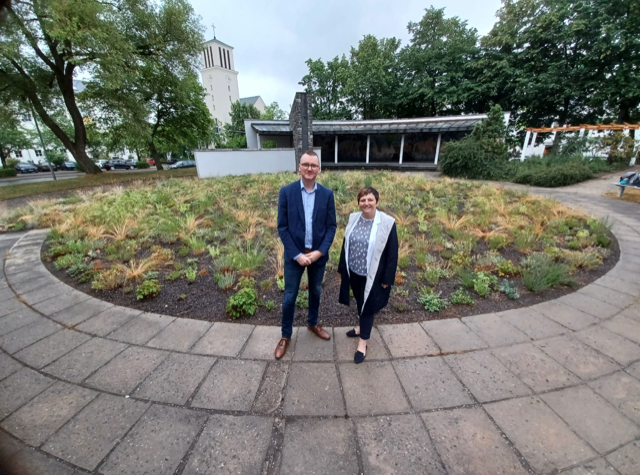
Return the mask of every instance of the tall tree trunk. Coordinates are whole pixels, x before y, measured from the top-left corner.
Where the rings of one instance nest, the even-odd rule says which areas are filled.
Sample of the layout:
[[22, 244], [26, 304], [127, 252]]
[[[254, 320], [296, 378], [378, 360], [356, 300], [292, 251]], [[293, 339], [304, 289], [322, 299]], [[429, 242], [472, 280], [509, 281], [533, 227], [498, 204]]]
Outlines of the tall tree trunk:
[[2, 167], [6, 169], [7, 167], [6, 159], [8, 155], [8, 153], [5, 153], [4, 146], [3, 148], [0, 144], [0, 159], [2, 163]]
[[149, 149], [151, 153], [151, 156], [154, 161], [156, 165], [157, 171], [162, 171], [164, 170], [162, 165], [160, 162], [160, 157], [158, 152], [152, 139], [149, 143]]
[[[621, 124], [625, 123], [629, 123], [631, 119], [630, 112], [631, 109], [634, 108], [628, 101], [622, 100], [620, 104], [618, 114], [617, 123]], [[631, 138], [635, 138], [635, 129], [629, 130], [629, 134]]]

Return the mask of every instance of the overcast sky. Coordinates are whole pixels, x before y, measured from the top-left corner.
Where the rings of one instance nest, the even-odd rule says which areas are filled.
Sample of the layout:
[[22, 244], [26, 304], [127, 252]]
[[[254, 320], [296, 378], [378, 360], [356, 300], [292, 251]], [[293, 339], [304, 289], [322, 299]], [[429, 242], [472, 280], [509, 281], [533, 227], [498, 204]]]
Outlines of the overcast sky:
[[239, 81], [240, 97], [260, 95], [267, 104], [275, 101], [288, 112], [296, 91], [303, 90], [298, 83], [307, 72], [305, 61], [310, 58], [328, 60], [338, 55], [347, 54], [367, 33], [380, 37], [395, 37], [401, 39], [404, 46], [408, 42], [407, 25], [409, 21], [418, 22], [422, 17], [425, 9], [432, 5], [437, 8], [446, 7], [445, 12], [446, 17], [458, 16], [483, 35], [489, 32], [495, 20], [495, 13], [501, 5], [500, 0], [488, 0], [481, 2], [474, 0], [438, 0], [428, 3], [415, 0], [328, 0], [311, 2], [306, 0], [248, 0], [217, 2], [206, 0], [190, 0], [197, 15], [201, 16], [202, 22], [207, 28], [205, 35], [207, 41], [213, 37], [211, 24], [215, 22], [217, 39], [234, 47], [234, 59]]

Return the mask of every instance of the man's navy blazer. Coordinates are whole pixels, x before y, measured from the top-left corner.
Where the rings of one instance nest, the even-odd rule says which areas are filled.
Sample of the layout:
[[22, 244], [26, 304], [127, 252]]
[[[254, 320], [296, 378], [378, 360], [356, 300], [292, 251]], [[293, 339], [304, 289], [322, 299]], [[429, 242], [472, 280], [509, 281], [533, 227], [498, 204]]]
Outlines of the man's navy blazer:
[[[305, 222], [304, 209], [301, 192], [301, 181], [298, 180], [281, 188], [279, 193], [278, 212], [278, 232], [284, 246], [285, 259], [293, 259], [299, 254], [305, 252]], [[329, 249], [332, 244], [337, 228], [334, 197], [333, 191], [317, 183], [312, 221], [312, 250], [319, 250], [323, 255], [316, 262], [325, 264], [328, 259]]]

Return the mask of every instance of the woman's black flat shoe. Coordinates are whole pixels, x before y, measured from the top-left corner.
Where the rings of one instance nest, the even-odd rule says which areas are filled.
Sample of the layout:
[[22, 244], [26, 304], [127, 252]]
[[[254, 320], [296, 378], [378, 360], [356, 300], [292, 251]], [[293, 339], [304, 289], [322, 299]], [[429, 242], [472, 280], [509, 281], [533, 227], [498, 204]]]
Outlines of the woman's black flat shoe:
[[359, 351], [356, 351], [354, 357], [354, 363], [357, 364], [363, 363], [366, 357], [366, 354]]
[[355, 338], [361, 336], [355, 332], [355, 329], [352, 329], [347, 332], [346, 331], [346, 336], [350, 338]]

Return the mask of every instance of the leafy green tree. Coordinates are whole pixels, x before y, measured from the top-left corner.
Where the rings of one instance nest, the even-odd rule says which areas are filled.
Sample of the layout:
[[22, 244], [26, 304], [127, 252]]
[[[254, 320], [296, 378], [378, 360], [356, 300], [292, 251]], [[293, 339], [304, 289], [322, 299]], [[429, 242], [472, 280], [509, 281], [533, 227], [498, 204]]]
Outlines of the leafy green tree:
[[288, 120], [288, 113], [281, 109], [278, 102], [272, 102], [271, 104], [265, 107], [265, 112], [261, 114], [261, 119], [268, 120]]
[[354, 117], [346, 101], [345, 85], [349, 71], [349, 63], [344, 54], [341, 58], [337, 56], [325, 64], [321, 59], [314, 60], [308, 59], [306, 63], [309, 70], [308, 74], [303, 77], [299, 84], [305, 87], [305, 91], [312, 94], [312, 109], [314, 120], [348, 120]]
[[0, 157], [3, 168], [8, 168], [7, 159], [10, 153], [30, 148], [31, 142], [26, 130], [22, 127], [20, 119], [20, 112], [16, 104], [0, 105]]
[[467, 104], [471, 102], [477, 93], [477, 85], [469, 70], [470, 64], [479, 58], [478, 35], [476, 29], [467, 27], [467, 22], [456, 17], [445, 18], [444, 9], [431, 8], [426, 10], [423, 17], [418, 23], [410, 22], [407, 28], [411, 35], [410, 44], [401, 51], [399, 58], [399, 85], [397, 89], [398, 103], [397, 115], [401, 117], [413, 117], [434, 116], [450, 114], [459, 114], [468, 110]]
[[[97, 104], [85, 104], [82, 95], [74, 91], [73, 80], [76, 75], [85, 73], [90, 75], [88, 87], [97, 90], [104, 87], [117, 91], [118, 85], [130, 83], [148, 59], [170, 54], [175, 57], [180, 50], [190, 48], [190, 41], [199, 41], [200, 25], [189, 4], [184, 0], [165, 0], [158, 3], [141, 0], [115, 0], [108, 2], [93, 0], [60, 1], [54, 0], [34, 0], [30, 2], [19, 1], [7, 7], [8, 12], [0, 45], [0, 95], [7, 97], [18, 97], [31, 102], [44, 123], [73, 155], [80, 166], [88, 173], [99, 173], [100, 169], [87, 156], [87, 134], [81, 110], [96, 108]], [[52, 112], [61, 109], [65, 109], [73, 125], [72, 133], [67, 133], [53, 117]]]

